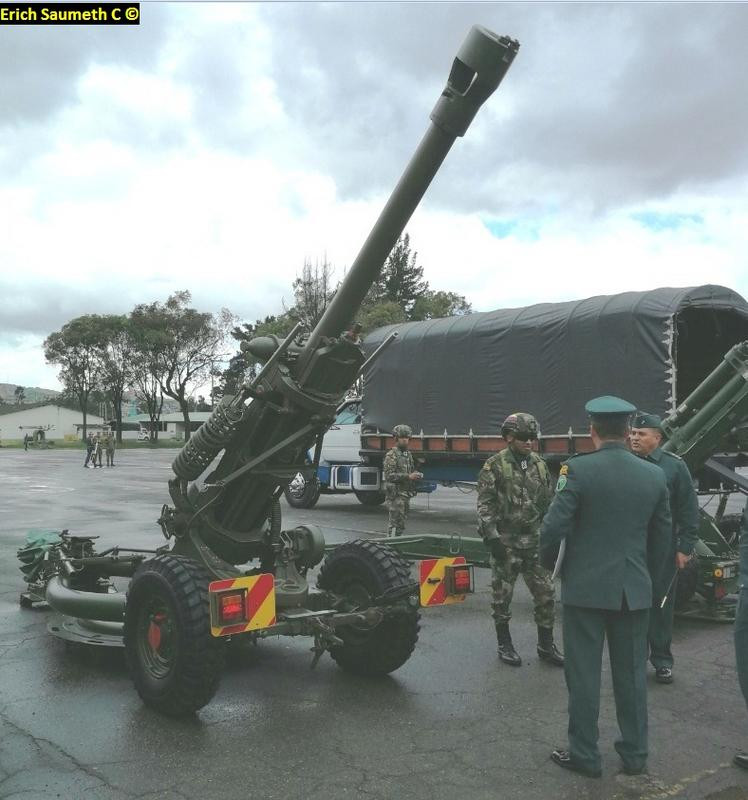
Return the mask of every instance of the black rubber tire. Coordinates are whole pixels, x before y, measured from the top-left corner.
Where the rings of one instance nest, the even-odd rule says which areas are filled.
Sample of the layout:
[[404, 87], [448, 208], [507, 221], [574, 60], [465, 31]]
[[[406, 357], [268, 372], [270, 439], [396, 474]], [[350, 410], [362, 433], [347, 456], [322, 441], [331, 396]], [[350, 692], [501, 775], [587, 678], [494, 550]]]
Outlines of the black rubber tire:
[[742, 512], [735, 514], [727, 514], [722, 517], [718, 525], [720, 532], [727, 542], [732, 546], [737, 546], [742, 522]]
[[316, 505], [319, 499], [321, 492], [321, 487], [318, 479], [316, 476], [305, 482], [302, 491], [295, 491], [289, 486], [285, 486], [284, 493], [287, 502], [292, 508], [311, 509]]
[[[208, 591], [209, 575], [203, 567], [188, 558], [166, 554], [140, 564], [132, 579], [128, 589], [124, 628], [124, 642], [129, 670], [137, 691], [145, 704], [168, 716], [181, 716], [191, 714], [206, 705], [213, 697], [218, 687], [224, 659], [224, 640], [211, 636]], [[153, 647], [148, 640], [150, 633], [144, 630], [149, 609], [162, 607], [168, 625], [164, 628], [171, 650], [170, 657], [164, 659], [159, 652], [160, 646]], [[154, 660], [166, 660], [166, 664], [153, 664]]]
[[380, 506], [385, 502], [386, 496], [384, 492], [370, 491], [363, 492], [354, 490], [354, 493], [358, 501], [365, 506]]
[[[410, 565], [398, 554], [387, 546], [368, 540], [354, 540], [337, 547], [328, 555], [321, 568], [318, 579], [318, 587], [344, 597], [350, 597], [352, 605], [362, 605], [361, 599], [376, 597], [391, 589], [411, 584]], [[335, 632], [346, 643], [341, 647], [334, 647], [329, 651], [332, 657], [341, 668], [354, 674], [371, 676], [388, 674], [403, 665], [412, 654], [418, 637], [420, 615], [417, 608], [409, 612], [389, 617], [373, 628], [338, 627]]]
[[686, 607], [689, 602], [695, 595], [698, 585], [700, 571], [697, 557], [694, 555], [684, 568], [679, 571], [675, 592], [675, 610], [679, 611]]

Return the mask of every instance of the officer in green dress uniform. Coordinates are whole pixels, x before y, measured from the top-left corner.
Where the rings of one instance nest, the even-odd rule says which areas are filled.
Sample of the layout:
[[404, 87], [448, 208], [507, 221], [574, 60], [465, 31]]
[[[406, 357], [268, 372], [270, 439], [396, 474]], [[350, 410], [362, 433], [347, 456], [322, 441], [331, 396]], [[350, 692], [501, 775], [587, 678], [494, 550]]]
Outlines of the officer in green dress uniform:
[[[734, 636], [737, 670], [740, 685], [744, 699], [748, 706], [748, 501], [743, 512], [739, 544], [740, 565], [739, 570], [739, 598], [736, 614]], [[740, 752], [734, 756], [734, 763], [741, 768], [748, 770], [748, 753]]]
[[671, 649], [677, 574], [690, 560], [698, 537], [699, 519], [698, 500], [688, 468], [679, 456], [661, 449], [660, 445], [662, 441], [661, 417], [638, 410], [633, 418], [630, 440], [632, 452], [660, 467], [665, 474], [668, 490], [673, 527], [669, 559], [665, 577], [668, 584], [672, 581], [664, 608], [657, 604], [651, 609], [648, 635], [650, 660], [654, 668], [657, 682], [666, 684], [673, 683], [673, 658]]
[[597, 744], [602, 652], [607, 637], [618, 723], [622, 735], [615, 745], [627, 774], [639, 774], [645, 770], [648, 755], [646, 677], [648, 617], [652, 603], [664, 594], [663, 575], [673, 533], [665, 475], [659, 467], [633, 455], [626, 445], [629, 420], [636, 407], [618, 397], [606, 396], [590, 400], [585, 407], [591, 419], [590, 432], [596, 451], [571, 457], [561, 468], [554, 498], [544, 519], [540, 537], [540, 561], [548, 569], [554, 565], [564, 542], [564, 553], [561, 565], [565, 675], [569, 697], [568, 749], [557, 749], [550, 756], [557, 765], [593, 777], [601, 777], [601, 763]]

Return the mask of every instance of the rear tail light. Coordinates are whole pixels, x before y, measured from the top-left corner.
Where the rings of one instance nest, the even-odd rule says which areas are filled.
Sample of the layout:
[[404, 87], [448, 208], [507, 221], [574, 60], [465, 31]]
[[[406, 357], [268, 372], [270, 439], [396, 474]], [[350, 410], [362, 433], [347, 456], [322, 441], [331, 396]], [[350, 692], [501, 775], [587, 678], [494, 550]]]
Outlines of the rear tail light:
[[242, 589], [220, 593], [217, 597], [218, 620], [221, 625], [226, 625], [241, 622], [247, 620], [246, 597], [247, 593], [245, 589]]
[[474, 591], [473, 566], [464, 564], [448, 566], [445, 569], [445, 577], [447, 588], [447, 593], [451, 595], [465, 595]]

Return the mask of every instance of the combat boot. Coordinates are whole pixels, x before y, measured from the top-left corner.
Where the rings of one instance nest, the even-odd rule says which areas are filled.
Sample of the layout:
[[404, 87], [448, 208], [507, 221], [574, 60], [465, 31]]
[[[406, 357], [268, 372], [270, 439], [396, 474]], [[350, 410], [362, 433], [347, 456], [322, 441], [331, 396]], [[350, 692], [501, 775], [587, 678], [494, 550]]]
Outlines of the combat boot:
[[521, 666], [522, 662], [521, 658], [514, 648], [509, 630], [508, 623], [497, 623], [496, 628], [498, 647], [498, 654], [501, 661], [512, 666]]
[[538, 639], [537, 652], [540, 659], [548, 662], [556, 666], [564, 666], [564, 656], [558, 649], [553, 640], [553, 629], [538, 626]]

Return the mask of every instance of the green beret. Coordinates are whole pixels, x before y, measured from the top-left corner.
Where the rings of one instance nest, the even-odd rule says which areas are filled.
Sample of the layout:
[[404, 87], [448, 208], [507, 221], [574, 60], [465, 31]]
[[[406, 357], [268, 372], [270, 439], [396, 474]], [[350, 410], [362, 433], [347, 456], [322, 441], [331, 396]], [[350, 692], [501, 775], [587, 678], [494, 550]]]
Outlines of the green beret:
[[662, 420], [660, 416], [639, 410], [635, 414], [632, 420], [632, 427], [637, 428], [648, 428], [659, 429], [661, 428]]
[[590, 400], [586, 403], [585, 408], [586, 412], [592, 417], [614, 415], [629, 415], [636, 411], [636, 407], [630, 403], [620, 398], [613, 396], [601, 396]]

